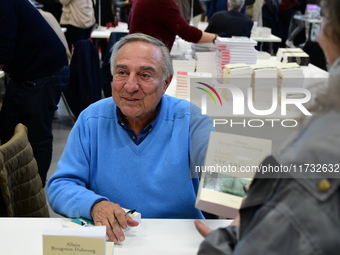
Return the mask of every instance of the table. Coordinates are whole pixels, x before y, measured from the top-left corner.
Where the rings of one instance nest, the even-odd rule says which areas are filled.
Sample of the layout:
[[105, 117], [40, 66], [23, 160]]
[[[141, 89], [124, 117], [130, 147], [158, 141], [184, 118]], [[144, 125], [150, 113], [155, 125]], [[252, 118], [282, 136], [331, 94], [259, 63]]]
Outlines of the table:
[[252, 36], [250, 38], [258, 42], [262, 42], [275, 43], [279, 43], [283, 40], [281, 38], [276, 36], [272, 34], [268, 37]]
[[263, 45], [264, 42], [269, 43], [269, 50], [271, 55], [273, 55], [273, 43], [279, 43], [283, 40], [281, 38], [276, 36], [272, 34], [268, 37], [252, 36], [250, 38], [260, 43], [261, 43], [260, 48], [259, 50], [262, 51]]
[[119, 22], [117, 26], [108, 28], [101, 26], [99, 27], [91, 33], [91, 37], [97, 39], [109, 38], [112, 32], [122, 32], [127, 33], [129, 32], [128, 28], [128, 24], [123, 22]]
[[318, 24], [322, 23], [322, 19], [321, 18], [319, 19], [313, 19], [308, 17], [304, 15], [299, 15], [297, 14], [292, 17], [295, 19], [305, 21], [309, 23], [320, 23]]
[[[203, 239], [194, 227], [194, 220], [162, 219], [142, 219], [142, 223], [137, 227], [126, 232], [126, 239], [123, 243], [115, 245], [114, 250], [114, 255], [137, 255], [141, 255], [145, 254], [150, 255], [157, 254], [168, 255], [185, 255], [196, 254], [199, 246]], [[66, 218], [0, 218], [0, 253], [4, 255], [42, 255], [42, 234], [44, 229], [51, 228], [61, 228], [62, 224], [70, 220]], [[204, 220], [205, 224], [214, 229], [220, 227], [224, 227], [230, 224], [231, 220]]]
[[314, 19], [307, 17], [309, 16], [301, 15], [297, 15], [297, 14], [292, 17], [297, 20], [304, 21], [305, 25], [306, 35], [306, 43], [308, 40], [312, 40], [313, 42], [317, 42], [321, 24], [322, 22], [322, 18], [318, 19]]

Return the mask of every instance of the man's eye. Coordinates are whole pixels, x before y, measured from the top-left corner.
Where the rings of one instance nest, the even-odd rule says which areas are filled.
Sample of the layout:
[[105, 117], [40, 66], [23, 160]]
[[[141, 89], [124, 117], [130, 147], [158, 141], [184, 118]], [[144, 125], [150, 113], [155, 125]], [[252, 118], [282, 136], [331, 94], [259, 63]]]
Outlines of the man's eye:
[[121, 75], [126, 75], [126, 72], [124, 71], [120, 71], [116, 74]]
[[145, 79], [151, 78], [151, 76], [147, 74], [141, 74], [141, 76], [144, 80]]

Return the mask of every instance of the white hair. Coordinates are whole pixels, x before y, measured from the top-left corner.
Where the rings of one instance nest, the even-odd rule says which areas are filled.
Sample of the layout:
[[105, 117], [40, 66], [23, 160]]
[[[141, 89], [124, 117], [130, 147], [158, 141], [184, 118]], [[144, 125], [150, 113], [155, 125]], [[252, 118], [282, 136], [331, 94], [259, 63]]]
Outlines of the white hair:
[[245, 0], [228, 0], [229, 5], [231, 9], [236, 9], [238, 10], [242, 8], [245, 2]]

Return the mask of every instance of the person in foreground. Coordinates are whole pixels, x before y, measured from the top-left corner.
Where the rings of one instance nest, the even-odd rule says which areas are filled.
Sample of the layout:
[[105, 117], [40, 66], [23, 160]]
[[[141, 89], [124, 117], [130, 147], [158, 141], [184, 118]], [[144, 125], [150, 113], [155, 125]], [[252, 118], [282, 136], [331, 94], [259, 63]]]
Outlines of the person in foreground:
[[205, 238], [199, 248], [198, 254], [329, 254], [339, 254], [340, 248], [340, 181], [339, 177], [340, 153], [340, 100], [340, 0], [322, 0], [322, 8], [324, 17], [319, 38], [319, 42], [325, 53], [331, 67], [328, 86], [325, 92], [317, 98], [313, 109], [313, 115], [303, 123], [302, 129], [283, 145], [281, 149], [276, 152], [262, 163], [267, 165], [302, 166], [302, 171], [291, 172], [286, 174], [281, 173], [257, 175], [254, 180], [239, 212], [240, 219], [237, 226], [222, 228], [212, 231], [199, 221], [195, 221], [196, 228]]
[[124, 235], [121, 230], [137, 224], [133, 220], [125, 218], [123, 208], [134, 209], [141, 213], [143, 218], [188, 218], [203, 219], [202, 212], [194, 207], [199, 180], [191, 177], [190, 167], [203, 164], [210, 133], [213, 129], [210, 117], [201, 114], [201, 110], [185, 100], [175, 98], [164, 94], [173, 76], [173, 69], [169, 51], [161, 41], [147, 35], [137, 33], [125, 36], [114, 46], [111, 59], [111, 68], [113, 76], [112, 91], [112, 98], [106, 98], [91, 105], [81, 113], [71, 132], [55, 173], [49, 180], [47, 187], [48, 198], [51, 206], [54, 211], [67, 217], [82, 217], [93, 219], [96, 225], [107, 225], [107, 235], [115, 242], [124, 240]]

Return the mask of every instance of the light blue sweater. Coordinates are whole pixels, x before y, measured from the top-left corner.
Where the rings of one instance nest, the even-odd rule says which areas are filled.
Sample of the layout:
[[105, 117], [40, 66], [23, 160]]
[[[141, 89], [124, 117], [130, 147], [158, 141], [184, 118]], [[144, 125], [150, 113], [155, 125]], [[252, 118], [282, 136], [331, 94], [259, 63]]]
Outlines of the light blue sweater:
[[203, 164], [210, 133], [213, 129], [210, 117], [201, 114], [200, 109], [192, 105], [187, 101], [163, 95], [158, 120], [150, 133], [138, 147], [131, 139], [123, 128], [118, 124], [115, 104], [111, 98], [104, 99], [92, 105], [82, 112], [71, 132], [55, 173], [49, 180], [47, 187], [48, 199], [54, 211], [68, 217], [81, 217], [91, 218], [90, 211], [92, 207], [97, 201], [105, 199], [120, 204], [123, 208], [135, 209], [142, 214], [142, 218], [203, 218], [202, 212], [194, 208], [198, 185], [198, 178], [190, 178], [190, 167]]

